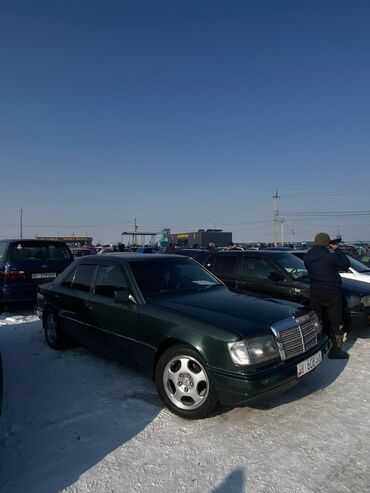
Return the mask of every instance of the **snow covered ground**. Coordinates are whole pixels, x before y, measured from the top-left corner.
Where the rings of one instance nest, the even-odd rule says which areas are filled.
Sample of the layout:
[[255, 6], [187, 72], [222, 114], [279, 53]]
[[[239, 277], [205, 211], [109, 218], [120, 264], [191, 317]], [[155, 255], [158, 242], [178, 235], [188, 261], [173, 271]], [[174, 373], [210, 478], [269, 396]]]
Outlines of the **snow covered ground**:
[[212, 492], [216, 493], [267, 492], [368, 492], [370, 488], [370, 345], [369, 333], [350, 338], [345, 345], [352, 355], [349, 361], [326, 361], [295, 388], [279, 397], [260, 405], [221, 411], [209, 419], [194, 422], [180, 419], [163, 408], [152, 382], [134, 371], [81, 348], [60, 352], [50, 350], [44, 342], [40, 321], [29, 312], [4, 313], [0, 318], [0, 341], [4, 370], [4, 392], [3, 413], [0, 419], [0, 489], [1, 493], [88, 492], [151, 492]]

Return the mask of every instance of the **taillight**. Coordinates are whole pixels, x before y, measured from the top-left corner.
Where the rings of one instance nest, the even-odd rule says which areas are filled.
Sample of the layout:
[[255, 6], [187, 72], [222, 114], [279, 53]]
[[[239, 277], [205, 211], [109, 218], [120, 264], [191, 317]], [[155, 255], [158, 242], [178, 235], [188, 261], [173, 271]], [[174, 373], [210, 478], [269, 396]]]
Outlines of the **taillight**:
[[17, 280], [21, 280], [26, 279], [26, 275], [24, 271], [0, 271], [0, 279], [11, 281]]

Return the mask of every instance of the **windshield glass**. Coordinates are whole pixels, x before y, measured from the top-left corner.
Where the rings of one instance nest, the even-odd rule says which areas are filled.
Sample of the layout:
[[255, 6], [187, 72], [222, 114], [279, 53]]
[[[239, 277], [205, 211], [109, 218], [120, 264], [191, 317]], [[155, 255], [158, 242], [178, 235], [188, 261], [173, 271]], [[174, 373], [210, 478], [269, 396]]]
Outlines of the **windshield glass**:
[[293, 254], [282, 253], [280, 254], [274, 254], [273, 258], [275, 259], [288, 274], [295, 279], [300, 279], [308, 276], [307, 268], [306, 270], [303, 260], [297, 257]]
[[204, 269], [189, 258], [178, 258], [171, 257], [153, 260], [149, 259], [144, 261], [130, 261], [130, 266], [137, 283], [144, 297], [158, 296], [166, 294], [171, 294], [179, 292], [201, 290], [216, 286], [221, 285], [213, 276]]
[[347, 257], [349, 260], [352, 268], [358, 272], [362, 272], [366, 273], [370, 272], [369, 266], [367, 266], [361, 262], [352, 258], [353, 257], [348, 256]]

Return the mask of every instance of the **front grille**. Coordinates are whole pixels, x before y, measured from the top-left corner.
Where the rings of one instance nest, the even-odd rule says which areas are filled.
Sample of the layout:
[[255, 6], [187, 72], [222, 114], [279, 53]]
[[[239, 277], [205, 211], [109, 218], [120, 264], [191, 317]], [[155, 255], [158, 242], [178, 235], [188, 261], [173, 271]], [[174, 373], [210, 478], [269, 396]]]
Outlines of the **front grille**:
[[272, 327], [277, 341], [280, 354], [282, 359], [285, 360], [299, 355], [309, 350], [317, 344], [317, 336], [315, 328], [310, 318], [305, 316], [304, 320], [296, 319], [290, 319], [281, 322]]

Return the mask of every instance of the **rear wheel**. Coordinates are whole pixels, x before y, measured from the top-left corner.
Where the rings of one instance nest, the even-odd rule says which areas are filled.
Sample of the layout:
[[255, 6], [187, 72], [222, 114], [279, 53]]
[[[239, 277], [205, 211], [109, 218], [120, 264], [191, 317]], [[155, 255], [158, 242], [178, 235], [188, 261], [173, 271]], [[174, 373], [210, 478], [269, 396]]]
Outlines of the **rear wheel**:
[[176, 345], [166, 350], [160, 357], [156, 369], [156, 375], [155, 379], [159, 394], [166, 405], [172, 412], [182, 417], [190, 419], [197, 419], [206, 417], [212, 412], [218, 401], [217, 395], [206, 368], [206, 364], [198, 353], [190, 347], [183, 345]]
[[45, 338], [47, 343], [51, 348], [56, 349], [61, 349], [67, 347], [71, 345], [69, 339], [62, 329], [59, 322], [58, 317], [55, 311], [50, 310], [46, 313], [44, 327]]

